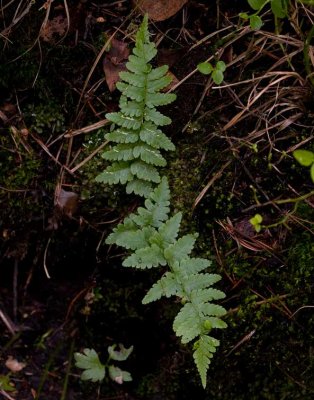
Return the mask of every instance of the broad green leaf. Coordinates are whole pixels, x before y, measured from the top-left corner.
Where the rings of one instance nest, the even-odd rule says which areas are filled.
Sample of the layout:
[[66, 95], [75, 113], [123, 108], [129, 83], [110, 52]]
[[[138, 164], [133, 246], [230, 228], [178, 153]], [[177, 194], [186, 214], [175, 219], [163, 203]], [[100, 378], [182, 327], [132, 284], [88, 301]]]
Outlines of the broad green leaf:
[[303, 166], [305, 166], [307, 167], [314, 163], [314, 153], [311, 151], [300, 149], [299, 150], [295, 150], [293, 153], [294, 158]]
[[285, 7], [284, 0], [271, 0], [271, 8], [274, 15], [279, 18], [283, 18], [287, 17], [287, 11]]
[[199, 63], [197, 66], [198, 71], [205, 75], [208, 75], [212, 73], [214, 69], [212, 65], [208, 62], [201, 62], [203, 63]]
[[108, 369], [109, 375], [111, 379], [115, 382], [119, 384], [123, 384], [121, 383], [126, 382], [132, 381], [132, 377], [130, 373], [126, 371], [120, 369], [120, 368], [113, 365], [110, 365]]
[[83, 350], [83, 354], [78, 352], [74, 354], [76, 368], [77, 367], [84, 370], [81, 376], [81, 380], [90, 380], [93, 382], [102, 381], [105, 376], [105, 366], [101, 363], [97, 354], [94, 349], [89, 349], [87, 348]]
[[127, 359], [132, 352], [133, 350], [133, 346], [129, 347], [130, 348], [125, 348], [123, 344], [119, 344], [119, 350], [116, 350], [117, 345], [110, 346], [108, 347], [108, 351], [110, 358], [116, 361], [123, 361]]
[[262, 27], [263, 23], [262, 19], [257, 15], [253, 15], [249, 17], [250, 22], [250, 26], [252, 30], [258, 30]]
[[252, 9], [256, 10], [257, 11], [261, 9], [264, 5], [266, 2], [266, 0], [247, 0]]
[[245, 20], [248, 20], [249, 19], [249, 15], [246, 13], [239, 13], [239, 17]]
[[214, 82], [218, 85], [222, 83], [224, 78], [223, 72], [220, 70], [215, 69], [212, 74], [212, 78]]
[[314, 163], [313, 163], [310, 169], [310, 173], [313, 184], [314, 182]]
[[222, 61], [218, 61], [215, 68], [217, 70], [221, 70], [219, 71], [225, 72], [226, 68], [226, 64]]

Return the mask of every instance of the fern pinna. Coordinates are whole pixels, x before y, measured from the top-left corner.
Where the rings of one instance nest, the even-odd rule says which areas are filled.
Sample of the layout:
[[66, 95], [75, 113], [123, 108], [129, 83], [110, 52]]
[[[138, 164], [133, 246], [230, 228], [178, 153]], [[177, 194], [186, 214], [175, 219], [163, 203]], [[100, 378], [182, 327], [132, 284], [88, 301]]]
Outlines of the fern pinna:
[[152, 287], [142, 301], [146, 304], [161, 298], [175, 296], [181, 299], [182, 306], [173, 323], [173, 329], [183, 344], [193, 342], [193, 356], [204, 387], [206, 386], [206, 375], [210, 361], [220, 342], [209, 334], [215, 328], [225, 328], [226, 324], [221, 318], [227, 311], [222, 307], [211, 302], [226, 297], [222, 291], [211, 287], [222, 278], [218, 275], [206, 272], [211, 263], [208, 259], [191, 257], [197, 235], [191, 233], [179, 238], [179, 233], [182, 216], [180, 212], [170, 217], [170, 192], [167, 177], [160, 177], [156, 167], [165, 165], [166, 161], [160, 154], [159, 149], [170, 150], [174, 149], [173, 143], [156, 127], [172, 121], [155, 110], [155, 106], [170, 103], [175, 97], [159, 91], [169, 83], [169, 79], [165, 74], [167, 67], [152, 68], [149, 63], [156, 53], [155, 45], [149, 41], [147, 15], [136, 36], [136, 44], [127, 66], [130, 72], [121, 73], [122, 82], [117, 85], [122, 92], [120, 103], [120, 112], [106, 115], [119, 127], [106, 135], [106, 139], [120, 143], [103, 154], [107, 160], [114, 160], [113, 164], [97, 177], [97, 180], [111, 184], [118, 183], [127, 183], [127, 191], [146, 196], [144, 207], [140, 207], [113, 230], [106, 240], [106, 244], [115, 244], [129, 250], [130, 254], [123, 262], [123, 266], [144, 269], [168, 266], [168, 270]]
[[148, 25], [148, 20], [145, 16], [143, 22], [137, 33], [135, 46], [126, 65], [128, 71], [120, 72], [121, 81], [117, 83], [117, 87], [122, 93], [119, 104], [121, 111], [107, 114], [106, 118], [114, 123], [112, 131], [105, 136], [107, 140], [117, 143], [112, 149], [103, 153], [102, 157], [114, 163], [109, 166], [96, 179], [97, 181], [112, 184], [127, 184], [126, 189], [127, 193], [133, 193], [147, 197], [152, 189], [152, 184], [158, 184], [161, 178], [156, 167], [163, 167], [167, 164], [159, 150], [174, 150], [174, 146], [170, 139], [157, 127], [166, 125], [171, 123], [171, 119], [165, 116], [155, 109], [159, 106], [169, 104], [175, 100], [176, 94], [160, 93], [160, 90], [168, 86], [172, 78], [166, 74], [168, 70], [167, 66], [153, 68], [149, 62], [154, 58], [157, 52], [155, 45], [149, 40]]

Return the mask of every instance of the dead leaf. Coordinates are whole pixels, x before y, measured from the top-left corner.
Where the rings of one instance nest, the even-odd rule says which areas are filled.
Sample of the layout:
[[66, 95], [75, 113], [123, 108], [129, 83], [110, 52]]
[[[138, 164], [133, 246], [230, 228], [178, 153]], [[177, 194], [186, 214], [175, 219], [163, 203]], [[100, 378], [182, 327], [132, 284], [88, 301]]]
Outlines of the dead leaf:
[[166, 0], [134, 0], [133, 2], [136, 7], [138, 7], [142, 14], [148, 13], [150, 19], [157, 21], [161, 21], [165, 20], [169, 18], [175, 14], [186, 4], [188, 0], [170, 0], [172, 1]]
[[55, 195], [55, 206], [56, 206], [66, 215], [70, 217], [77, 211], [78, 203], [78, 194], [73, 192], [64, 190], [65, 189], [59, 188], [57, 187]]
[[170, 83], [167, 87], [162, 90], [163, 92], [167, 92], [179, 83], [179, 81], [177, 77], [170, 71], [169, 72], [168, 70], [167, 75], [171, 77], [171, 79], [172, 79]]
[[111, 42], [111, 47], [104, 59], [103, 64], [105, 75], [106, 80], [108, 87], [111, 92], [115, 90], [116, 83], [119, 79], [119, 72], [126, 70], [125, 65], [129, 55], [129, 50], [126, 43], [120, 41], [113, 38]]
[[54, 43], [56, 39], [58, 39], [65, 35], [66, 32], [68, 27], [68, 23], [67, 19], [60, 15], [59, 15], [50, 20], [46, 21], [48, 22], [42, 26], [40, 33], [41, 38], [46, 42], [53, 43]]
[[5, 365], [10, 371], [14, 372], [18, 372], [25, 368], [26, 364], [18, 361], [11, 356], [9, 356], [5, 363]]

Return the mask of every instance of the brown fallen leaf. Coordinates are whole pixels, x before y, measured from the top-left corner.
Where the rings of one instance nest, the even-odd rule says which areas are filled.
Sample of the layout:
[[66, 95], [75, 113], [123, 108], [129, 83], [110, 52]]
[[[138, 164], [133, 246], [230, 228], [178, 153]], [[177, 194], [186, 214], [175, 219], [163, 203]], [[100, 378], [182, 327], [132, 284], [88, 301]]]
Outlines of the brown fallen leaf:
[[55, 206], [59, 208], [62, 212], [64, 214], [70, 217], [77, 211], [78, 203], [78, 194], [70, 191], [67, 191], [61, 188], [57, 187], [55, 194]]
[[116, 39], [112, 39], [110, 49], [106, 55], [103, 62], [103, 66], [105, 74], [106, 82], [110, 91], [115, 91], [116, 83], [119, 79], [119, 72], [126, 70], [125, 65], [129, 55], [129, 50], [126, 43], [123, 42]]
[[25, 368], [26, 364], [21, 362], [20, 362], [12, 357], [13, 356], [8, 356], [8, 358], [5, 363], [5, 365], [10, 371], [14, 372], [18, 372]]
[[148, 13], [150, 19], [157, 21], [161, 21], [165, 20], [169, 18], [175, 14], [186, 4], [188, 0], [133, 0], [134, 7], [138, 7], [142, 14]]
[[60, 15], [59, 15], [50, 20], [46, 21], [48, 22], [42, 26], [40, 33], [41, 38], [46, 42], [53, 43], [56, 41], [54, 40], [61, 38], [66, 32], [68, 27], [68, 23], [67, 19]]

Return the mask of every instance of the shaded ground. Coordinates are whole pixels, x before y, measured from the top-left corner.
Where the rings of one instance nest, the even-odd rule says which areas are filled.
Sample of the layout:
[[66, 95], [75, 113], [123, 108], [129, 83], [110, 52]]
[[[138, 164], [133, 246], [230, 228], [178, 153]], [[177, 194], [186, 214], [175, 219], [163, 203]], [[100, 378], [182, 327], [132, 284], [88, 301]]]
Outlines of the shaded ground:
[[[313, 9], [291, 1], [290, 17], [279, 26], [281, 37], [275, 35], [274, 19], [270, 11], [264, 18], [263, 30], [254, 32], [240, 22], [237, 13], [250, 10], [245, 2], [235, 1], [232, 6], [222, 0], [210, 8], [205, 1], [191, 1], [172, 18], [150, 25], [158, 46], [158, 63], [167, 63], [178, 81], [176, 91], [178, 100], [164, 111], [174, 120], [167, 132], [178, 148], [170, 157], [167, 171], [173, 192], [173, 208], [185, 212], [184, 230], [199, 230], [198, 253], [213, 259], [213, 269], [224, 276], [220, 286], [228, 295], [223, 305], [228, 309], [228, 329], [220, 335], [221, 346], [211, 365], [207, 391], [202, 390], [189, 349], [180, 345], [171, 328], [176, 305], [165, 300], [144, 308], [140, 301], [155, 278], [151, 273], [121, 270], [121, 249], [107, 248], [102, 242], [114, 225], [137, 205], [139, 200], [124, 194], [123, 188], [106, 188], [92, 181], [105, 165], [99, 154], [106, 128], [105, 113], [116, 108], [119, 94], [108, 90], [102, 66], [103, 58], [93, 67], [95, 59], [111, 34], [132, 46], [131, 38], [140, 20], [137, 13], [132, 14], [129, 2], [81, 2], [53, 4], [48, 18], [53, 22], [37, 41], [47, 8], [33, 7], [20, 22], [7, 31], [16, 9], [7, 6], [2, 13], [3, 32], [0, 71], [0, 168], [0, 227], [1, 231], [0, 300], [0, 375], [13, 384], [16, 390], [12, 392], [2, 382], [3, 397], [25, 400], [34, 399], [181, 399], [313, 399], [313, 308], [313, 281], [314, 257], [313, 234], [313, 195], [302, 201], [289, 201], [314, 190], [308, 172], [296, 163], [291, 155], [298, 146], [313, 150], [313, 90], [304, 65], [304, 44], [313, 20]], [[122, 385], [106, 381], [100, 386], [80, 382], [78, 370], [73, 366], [73, 352], [92, 346], [105, 361], [108, 344], [134, 345], [134, 352], [124, 367], [133, 375], [133, 383]], [[197, 64], [214, 55], [228, 65], [221, 87], [194, 70]], [[26, 364], [25, 369], [9, 375], [5, 362], [10, 356]], [[258, 212], [263, 216], [265, 228], [257, 234], [248, 220]], [[66, 20], [67, 5], [71, 16], [69, 30]]]

